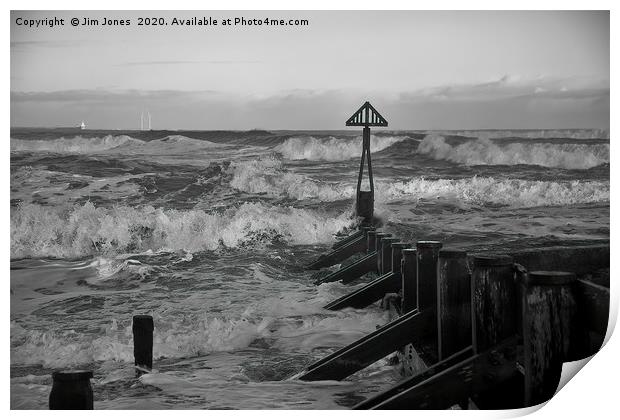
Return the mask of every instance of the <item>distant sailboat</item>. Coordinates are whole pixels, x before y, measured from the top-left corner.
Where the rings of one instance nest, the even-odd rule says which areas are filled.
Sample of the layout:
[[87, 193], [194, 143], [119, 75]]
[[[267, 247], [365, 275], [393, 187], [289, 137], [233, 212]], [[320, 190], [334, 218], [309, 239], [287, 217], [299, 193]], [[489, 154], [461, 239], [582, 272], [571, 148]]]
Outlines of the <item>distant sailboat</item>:
[[84, 121], [82, 121], [79, 127], [81, 130], [85, 130], [86, 129], [86, 125]]

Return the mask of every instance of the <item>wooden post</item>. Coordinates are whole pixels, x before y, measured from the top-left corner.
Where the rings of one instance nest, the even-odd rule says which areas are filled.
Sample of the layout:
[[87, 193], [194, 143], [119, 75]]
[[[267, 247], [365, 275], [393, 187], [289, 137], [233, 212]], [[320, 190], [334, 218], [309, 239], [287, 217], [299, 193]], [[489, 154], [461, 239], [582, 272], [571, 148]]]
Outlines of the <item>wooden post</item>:
[[399, 241], [399, 239], [390, 237], [391, 238], [383, 238], [381, 241], [382, 250], [381, 254], [380, 267], [379, 265], [380, 274], [382, 275], [390, 272], [392, 268], [392, 250], [391, 245], [394, 243]]
[[522, 322], [524, 349], [525, 392], [525, 406], [531, 406], [543, 403], [553, 397], [559, 383], [563, 362], [570, 346], [570, 330], [571, 322], [570, 317], [572, 302], [571, 288], [576, 279], [575, 274], [567, 272], [549, 271], [533, 271], [524, 276], [523, 290]]
[[134, 344], [134, 356], [137, 373], [139, 373], [145, 369], [150, 371], [152, 369], [153, 351], [153, 335], [154, 325], [152, 316], [148, 315], [135, 315], [133, 318], [133, 323], [132, 327]]
[[416, 245], [417, 251], [417, 307], [422, 310], [436, 306], [437, 292], [437, 262], [442, 243], [437, 241], [418, 241]]
[[376, 236], [376, 241], [377, 263], [377, 272], [380, 276], [382, 274], [381, 270], [382, 252], [382, 247], [381, 242], [383, 238], [387, 238], [392, 236], [392, 234], [386, 233], [378, 233]]
[[402, 249], [402, 256], [401, 270], [402, 276], [402, 310], [403, 314], [407, 313], [417, 308], [417, 251], [414, 249]]
[[[507, 255], [490, 255], [488, 256], [474, 256], [473, 261], [473, 268], [471, 289], [472, 309], [472, 345], [475, 354], [481, 354], [494, 347], [511, 337], [519, 335], [518, 328], [520, 294], [517, 287], [516, 272], [513, 262], [513, 258]], [[506, 409], [523, 407], [524, 401], [524, 384], [523, 375], [517, 371], [510, 379], [471, 397], [477, 407], [481, 409]]]
[[437, 363], [438, 347], [436, 326], [437, 322], [437, 267], [439, 252], [443, 243], [436, 241], [418, 241], [416, 245], [417, 267], [416, 266], [417, 290], [417, 307], [419, 312], [428, 312], [431, 324], [435, 326], [433, 332], [424, 337], [416, 337], [416, 350], [421, 358], [427, 366]]
[[575, 323], [573, 329], [576, 333], [575, 342], [581, 344], [576, 346], [565, 361], [570, 361], [579, 360], [594, 355], [602, 346], [608, 327], [610, 312], [609, 308], [610, 304], [609, 283], [605, 285], [597, 284], [580, 278], [575, 285], [575, 296], [576, 306]]
[[391, 270], [393, 273], [400, 274], [401, 272], [401, 265], [403, 250], [410, 247], [411, 245], [410, 243], [400, 242], [395, 242], [391, 244], [392, 253], [391, 251]]
[[377, 231], [373, 230], [369, 230], [367, 233], [367, 253], [375, 252], [376, 248], [376, 239]]
[[471, 292], [472, 298], [472, 341], [474, 352], [479, 353], [483, 352], [515, 334], [517, 330], [517, 319], [518, 297], [513, 263], [513, 258], [507, 255], [499, 255], [495, 256], [477, 256], [473, 258], [474, 268], [472, 276]]
[[[368, 246], [369, 236], [370, 232], [374, 232], [376, 231], [374, 227], [370, 226], [363, 226], [360, 228], [363, 232], [364, 240], [366, 244], [366, 248], [365, 250], [367, 254], [368, 252]], [[373, 235], [373, 239], [374, 241], [374, 237]]]
[[443, 360], [471, 345], [471, 284], [466, 252], [459, 250], [444, 250], [439, 251], [437, 282], [437, 310], [438, 360]]
[[[390, 267], [384, 267], [385, 272], [393, 274], [396, 291], [385, 295], [381, 306], [387, 309], [394, 308], [399, 316], [403, 314], [402, 309], [402, 283], [401, 270], [402, 250], [411, 246], [411, 243], [397, 242], [391, 243]], [[384, 257], [387, 255], [384, 251]], [[384, 258], [384, 260], [384, 266], [386, 263]]]
[[84, 370], [55, 371], [52, 375], [53, 383], [51, 392], [49, 398], [49, 410], [93, 410], [93, 392], [90, 380], [93, 376], [93, 372]]

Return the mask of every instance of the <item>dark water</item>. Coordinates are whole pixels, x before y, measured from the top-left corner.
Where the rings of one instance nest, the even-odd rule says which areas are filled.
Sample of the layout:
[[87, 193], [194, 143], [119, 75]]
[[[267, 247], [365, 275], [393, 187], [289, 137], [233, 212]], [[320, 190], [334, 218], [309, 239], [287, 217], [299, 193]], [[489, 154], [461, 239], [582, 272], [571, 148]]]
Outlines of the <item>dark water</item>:
[[[11, 133], [11, 408], [46, 408], [53, 369], [73, 367], [94, 369], [95, 408], [346, 408], [398, 380], [398, 370], [383, 360], [343, 382], [304, 383], [289, 379], [319, 357], [370, 332], [387, 321], [387, 314], [375, 306], [365, 310], [323, 311], [322, 306], [352, 289], [339, 284], [312, 285], [317, 274], [301, 268], [332, 245], [335, 233], [355, 226], [351, 213], [362, 141], [358, 132], [117, 132], [38, 129], [13, 129]], [[501, 251], [529, 246], [592, 243], [609, 241], [609, 137], [601, 130], [503, 131], [474, 132], [382, 132], [372, 138], [377, 214], [385, 223], [385, 228], [406, 240], [436, 239], [470, 251], [485, 250]], [[136, 381], [132, 367], [131, 315], [149, 313], [155, 318], [155, 371]]]

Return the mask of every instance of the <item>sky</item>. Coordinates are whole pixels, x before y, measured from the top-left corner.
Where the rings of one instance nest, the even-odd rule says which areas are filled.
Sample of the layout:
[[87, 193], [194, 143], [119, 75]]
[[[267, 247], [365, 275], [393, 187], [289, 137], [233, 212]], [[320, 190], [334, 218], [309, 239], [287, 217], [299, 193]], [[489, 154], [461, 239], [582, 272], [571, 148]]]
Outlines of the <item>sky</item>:
[[[116, 129], [139, 129], [141, 112], [152, 114], [153, 129], [343, 129], [345, 120], [367, 99], [388, 120], [390, 129], [587, 128], [609, 128], [610, 30], [608, 12], [570, 11], [287, 11], [242, 12], [238, 11], [120, 12], [98, 11], [72, 12], [11, 12], [11, 126], [73, 126], [84, 120], [89, 128]], [[306, 26], [222, 26], [222, 19], [233, 18], [308, 19]], [[129, 19], [130, 26], [71, 26], [71, 18], [85, 19]], [[17, 23], [19, 19], [54, 19], [65, 19], [65, 26], [30, 28]], [[218, 20], [219, 26], [172, 26], [174, 18], [185, 19], [208, 17]], [[167, 26], [138, 26], [138, 17], [163, 17]]]

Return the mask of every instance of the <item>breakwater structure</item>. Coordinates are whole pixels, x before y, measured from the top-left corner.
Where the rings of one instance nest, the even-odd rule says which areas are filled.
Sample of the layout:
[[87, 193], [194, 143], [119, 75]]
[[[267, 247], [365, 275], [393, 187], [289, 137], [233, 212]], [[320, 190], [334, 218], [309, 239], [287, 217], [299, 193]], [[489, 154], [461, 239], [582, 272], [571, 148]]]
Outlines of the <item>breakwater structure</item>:
[[[380, 230], [373, 213], [374, 189], [369, 143], [371, 126], [387, 126], [387, 121], [367, 102], [346, 122], [346, 126], [363, 126], [363, 144], [355, 207], [360, 224], [356, 232], [334, 244], [331, 252], [322, 255], [306, 268], [317, 269], [345, 262], [338, 270], [317, 280], [315, 284], [338, 281], [348, 284], [371, 272], [379, 276], [326, 305], [325, 309], [363, 308], [378, 302], [392, 314], [392, 321], [373, 332], [310, 365], [294, 378], [308, 381], [342, 380], [387, 356], [397, 353], [404, 379], [390, 388], [358, 404], [354, 409], [445, 409], [453, 407], [487, 409], [523, 408], [547, 402], [558, 388], [563, 363], [583, 359], [596, 353], [603, 344], [609, 318], [609, 245], [535, 248], [504, 254], [468, 254], [465, 250], [443, 248], [441, 241], [401, 241], [392, 234]], [[365, 160], [368, 164], [369, 191], [360, 190]]]
[[[367, 101], [345, 124], [363, 127], [362, 152], [356, 192], [355, 212], [360, 224], [352, 234], [336, 241], [331, 250], [306, 266], [310, 271], [341, 264], [339, 269], [316, 280], [315, 284], [331, 282], [353, 283], [369, 273], [376, 276], [361, 286], [353, 286], [350, 292], [326, 305], [325, 309], [363, 308], [380, 303], [391, 315], [391, 321], [353, 343], [344, 343], [342, 348], [308, 366], [293, 378], [304, 381], [342, 380], [384, 358], [397, 354], [403, 379], [389, 388], [356, 405], [353, 409], [444, 409], [454, 407], [488, 409], [522, 408], [543, 403], [552, 397], [558, 386], [563, 363], [590, 357], [602, 347], [606, 335], [609, 313], [609, 280], [610, 248], [608, 244], [564, 247], [529, 248], [508, 253], [469, 254], [466, 250], [444, 248], [441, 242], [419, 238], [403, 240], [382, 228], [374, 213], [374, 187], [370, 147], [370, 127], [386, 127], [388, 123]], [[63, 370], [54, 372], [49, 409], [93, 409], [92, 371]], [[150, 372], [153, 367], [153, 318], [149, 315], [134, 315], [132, 328], [136, 377]]]

